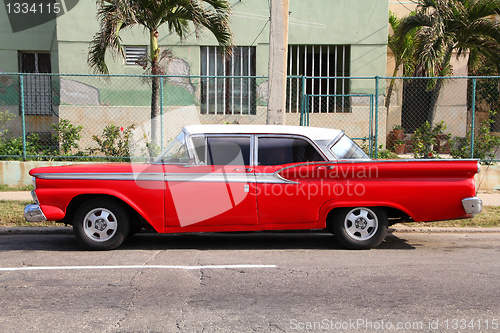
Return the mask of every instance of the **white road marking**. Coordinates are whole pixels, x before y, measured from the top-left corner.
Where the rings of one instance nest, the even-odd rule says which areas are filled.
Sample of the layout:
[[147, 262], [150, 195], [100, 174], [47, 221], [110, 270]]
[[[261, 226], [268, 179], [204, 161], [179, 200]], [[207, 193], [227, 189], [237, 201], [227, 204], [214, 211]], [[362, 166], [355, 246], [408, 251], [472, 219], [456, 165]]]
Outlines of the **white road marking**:
[[9, 267], [1, 268], [0, 266], [0, 271], [19, 271], [42, 270], [81, 270], [104, 269], [180, 269], [189, 270], [212, 269], [230, 269], [253, 268], [277, 268], [277, 265], [251, 265], [207, 265], [187, 266], [179, 265], [181, 266], [173, 265], [132, 265], [110, 266], [41, 266], [13, 267]]

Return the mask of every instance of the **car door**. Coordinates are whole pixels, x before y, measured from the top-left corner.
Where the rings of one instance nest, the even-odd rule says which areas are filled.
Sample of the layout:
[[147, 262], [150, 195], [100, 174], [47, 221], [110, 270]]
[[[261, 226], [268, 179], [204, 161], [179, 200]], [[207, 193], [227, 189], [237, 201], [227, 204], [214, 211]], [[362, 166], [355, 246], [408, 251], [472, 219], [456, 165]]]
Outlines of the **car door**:
[[335, 187], [337, 180], [335, 172], [336, 162], [328, 161], [319, 149], [308, 139], [295, 136], [276, 136], [262, 135], [256, 137], [256, 161], [255, 172], [257, 183], [257, 197], [259, 224], [274, 224], [278, 223], [287, 224], [310, 222], [318, 221], [321, 205], [328, 200], [336, 198]]
[[190, 165], [165, 165], [166, 193], [165, 197], [166, 215], [165, 220], [167, 226], [213, 226], [257, 224], [257, 210], [255, 193], [256, 189], [254, 172], [250, 162], [253, 149], [252, 139], [250, 135], [200, 135], [190, 138], [191, 151]]

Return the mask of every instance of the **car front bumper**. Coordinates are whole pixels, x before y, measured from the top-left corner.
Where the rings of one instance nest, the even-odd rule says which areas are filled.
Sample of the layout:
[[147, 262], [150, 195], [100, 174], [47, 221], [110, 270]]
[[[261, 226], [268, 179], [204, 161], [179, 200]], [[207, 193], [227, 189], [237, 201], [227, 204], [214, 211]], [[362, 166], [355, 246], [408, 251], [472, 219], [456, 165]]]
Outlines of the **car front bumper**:
[[43, 213], [39, 205], [35, 204], [30, 204], [25, 207], [24, 211], [24, 215], [25, 219], [29, 222], [39, 222], [46, 221], [47, 219]]
[[482, 210], [482, 208], [483, 204], [481, 199], [477, 197], [470, 197], [462, 200], [462, 203], [463, 207], [467, 214], [474, 215], [479, 214]]

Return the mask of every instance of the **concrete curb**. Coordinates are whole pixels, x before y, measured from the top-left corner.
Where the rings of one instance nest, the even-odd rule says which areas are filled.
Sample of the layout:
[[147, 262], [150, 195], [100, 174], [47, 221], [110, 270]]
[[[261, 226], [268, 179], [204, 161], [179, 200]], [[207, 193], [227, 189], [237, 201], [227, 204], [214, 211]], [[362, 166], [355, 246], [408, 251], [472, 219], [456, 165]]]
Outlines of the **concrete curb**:
[[18, 235], [47, 234], [73, 234], [73, 227], [0, 227], [0, 235]]
[[462, 228], [460, 227], [414, 227], [402, 225], [394, 225], [389, 228], [389, 232], [402, 233], [500, 233], [500, 228], [497, 227], [491, 228], [475, 227], [477, 228], [467, 227]]

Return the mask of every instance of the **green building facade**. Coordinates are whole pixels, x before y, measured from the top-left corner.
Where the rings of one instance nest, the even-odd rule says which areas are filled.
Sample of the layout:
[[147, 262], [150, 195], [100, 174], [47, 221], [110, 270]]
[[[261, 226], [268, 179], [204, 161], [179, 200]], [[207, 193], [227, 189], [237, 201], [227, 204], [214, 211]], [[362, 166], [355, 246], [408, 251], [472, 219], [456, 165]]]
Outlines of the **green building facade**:
[[[308, 105], [318, 113], [310, 118], [310, 125], [343, 128], [355, 137], [367, 137], [368, 120], [373, 98], [377, 98], [373, 79], [342, 79], [342, 77], [370, 77], [386, 75], [388, 22], [388, 2], [384, 0], [314, 0], [304, 1], [290, 0], [288, 44], [288, 74], [292, 76], [289, 80], [287, 90], [287, 124], [298, 125], [305, 94], [314, 95], [331, 95], [331, 97], [311, 97]], [[163, 112], [172, 116], [164, 121], [176, 128], [191, 121], [213, 123], [229, 122], [248, 123], [265, 123], [269, 46], [269, 0], [233, 0], [231, 24], [236, 48], [232, 58], [224, 60], [218, 51], [217, 41], [207, 32], [197, 39], [194, 32], [183, 41], [163, 27], [159, 32], [159, 44], [162, 49], [170, 49], [173, 57], [164, 61], [165, 73], [172, 76], [165, 80], [163, 88]], [[129, 125], [148, 122], [151, 93], [147, 79], [139, 77], [112, 77], [108, 79], [89, 76], [51, 76], [45, 79], [24, 77], [25, 111], [27, 132], [45, 132], [51, 130], [49, 125], [61, 117], [81, 125], [95, 124], [93, 129], [84, 129], [83, 135], [88, 137], [101, 130], [105, 124]], [[19, 77], [2, 73], [34, 73], [93, 74], [87, 63], [90, 42], [99, 28], [95, 1], [79, 1], [71, 10], [53, 20], [32, 28], [14, 33], [9, 24], [6, 7], [0, 5], [0, 109], [20, 114], [20, 90]], [[126, 59], [108, 54], [107, 63], [111, 74], [142, 75], [145, 71], [134, 62], [149, 46], [149, 34], [141, 27], [136, 27], [122, 33], [122, 43], [126, 48]], [[52, 96], [47, 100], [30, 98], [29, 93]], [[13, 134], [19, 130], [19, 119], [12, 121]], [[40, 100], [53, 106], [39, 106]], [[198, 119], [191, 119], [185, 114], [190, 114]], [[316, 78], [304, 80], [303, 76]]]

